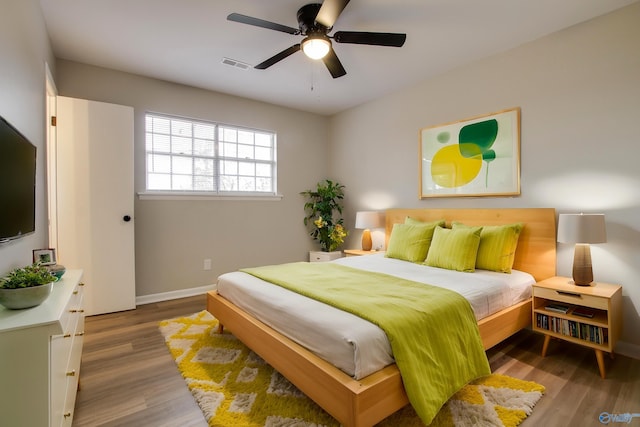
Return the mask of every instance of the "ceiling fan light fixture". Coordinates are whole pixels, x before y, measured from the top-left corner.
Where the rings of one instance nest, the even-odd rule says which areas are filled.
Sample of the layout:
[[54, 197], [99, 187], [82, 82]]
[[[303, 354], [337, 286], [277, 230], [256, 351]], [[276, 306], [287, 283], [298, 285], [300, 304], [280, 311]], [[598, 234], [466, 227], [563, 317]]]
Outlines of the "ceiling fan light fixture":
[[301, 43], [303, 52], [311, 59], [320, 59], [326, 56], [331, 48], [331, 43], [329, 39], [324, 35], [313, 35], [305, 38]]
[[312, 59], [321, 59], [328, 71], [334, 79], [346, 75], [346, 71], [332, 47], [333, 42], [340, 43], [379, 46], [402, 47], [406, 39], [406, 34], [397, 33], [350, 31], [338, 31], [330, 37], [327, 35], [333, 28], [336, 21], [350, 0], [325, 0], [321, 3], [317, 2], [304, 5], [297, 12], [298, 28], [291, 27], [262, 19], [236, 13], [232, 13], [227, 16], [227, 20], [281, 32], [296, 36], [304, 36], [303, 40], [277, 53], [266, 60], [254, 66], [254, 69], [264, 70], [302, 50], [306, 56]]

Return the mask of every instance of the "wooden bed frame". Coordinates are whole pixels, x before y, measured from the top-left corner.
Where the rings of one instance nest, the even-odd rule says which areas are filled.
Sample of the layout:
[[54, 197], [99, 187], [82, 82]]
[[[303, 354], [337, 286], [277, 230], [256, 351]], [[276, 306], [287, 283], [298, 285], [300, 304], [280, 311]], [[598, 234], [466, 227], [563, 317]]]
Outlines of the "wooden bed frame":
[[[270, 328], [213, 291], [207, 295], [207, 308], [220, 322], [220, 332], [225, 326], [238, 338], [346, 427], [359, 427], [372, 426], [408, 404], [399, 371], [395, 365], [391, 365], [360, 380], [356, 380], [291, 340]], [[551, 208], [513, 208], [509, 209], [391, 209], [386, 212], [386, 233], [387, 241], [394, 223], [403, 223], [407, 216], [424, 221], [445, 219], [448, 226], [451, 221], [458, 221], [468, 225], [496, 225], [522, 222], [525, 226], [520, 236], [513, 268], [531, 273], [538, 281], [555, 275], [556, 260], [555, 210]], [[485, 350], [531, 324], [531, 298], [479, 321], [479, 327]]]

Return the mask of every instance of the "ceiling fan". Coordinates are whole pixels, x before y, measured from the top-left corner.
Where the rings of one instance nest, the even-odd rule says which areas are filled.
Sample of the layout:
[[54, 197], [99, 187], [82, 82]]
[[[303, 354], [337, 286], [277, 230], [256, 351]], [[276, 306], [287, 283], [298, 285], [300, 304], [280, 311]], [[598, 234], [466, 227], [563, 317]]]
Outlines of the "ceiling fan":
[[359, 44], [398, 47], [402, 47], [406, 39], [406, 34], [394, 33], [343, 31], [335, 32], [332, 36], [328, 34], [350, 0], [325, 0], [322, 4], [316, 3], [308, 4], [300, 8], [297, 13], [299, 28], [295, 28], [237, 13], [228, 14], [227, 20], [292, 34], [306, 36], [302, 41], [278, 53], [253, 68], [260, 69], [266, 69], [302, 49], [305, 54], [313, 59], [321, 59], [334, 79], [345, 75], [346, 71], [332, 48], [331, 38], [337, 43]]

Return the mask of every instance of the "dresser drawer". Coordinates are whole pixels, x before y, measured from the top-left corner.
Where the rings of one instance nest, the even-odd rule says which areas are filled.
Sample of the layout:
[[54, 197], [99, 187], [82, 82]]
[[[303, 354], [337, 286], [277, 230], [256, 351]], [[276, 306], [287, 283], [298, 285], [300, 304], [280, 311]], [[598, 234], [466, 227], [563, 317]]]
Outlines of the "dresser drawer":
[[[84, 313], [83, 304], [83, 287], [79, 285], [76, 285], [72, 292], [72, 294], [62, 313], [60, 318], [60, 322], [66, 334], [67, 333], [75, 329], [73, 316], [79, 313]], [[55, 287], [58, 284], [54, 284]]]
[[342, 257], [342, 252], [340, 251], [327, 252], [319, 251], [311, 251], [309, 254], [309, 262], [327, 262], [332, 260], [337, 259]]
[[51, 426], [61, 426], [64, 420], [63, 414], [67, 392], [68, 380], [67, 371], [73, 340], [73, 336], [59, 335], [51, 338], [51, 369], [50, 373], [51, 389], [50, 395], [51, 397]]
[[51, 341], [51, 397], [52, 405], [51, 426], [71, 426], [78, 384], [84, 331], [84, 317], [82, 288], [77, 285], [65, 309], [64, 318], [65, 325], [63, 335], [52, 336]]
[[605, 310], [608, 308], [609, 299], [591, 295], [575, 293], [570, 291], [557, 290], [538, 287], [534, 286], [533, 289], [533, 295], [536, 297], [577, 305], [594, 308]]
[[75, 403], [79, 379], [79, 371], [68, 371], [64, 388], [61, 388], [59, 392], [63, 395], [64, 402], [61, 407], [62, 410], [59, 419], [54, 421], [53, 425], [68, 426], [72, 425]]

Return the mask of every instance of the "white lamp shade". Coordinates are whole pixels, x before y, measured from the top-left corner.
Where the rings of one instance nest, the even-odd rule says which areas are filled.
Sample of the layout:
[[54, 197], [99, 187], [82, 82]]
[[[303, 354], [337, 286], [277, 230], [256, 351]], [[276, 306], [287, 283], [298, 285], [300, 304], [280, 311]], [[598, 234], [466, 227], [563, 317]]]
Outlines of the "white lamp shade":
[[597, 243], [606, 243], [606, 231], [604, 214], [560, 214], [558, 224], [557, 241], [561, 243], [582, 243], [586, 244]]
[[372, 211], [360, 211], [356, 213], [355, 229], [365, 229], [380, 228], [384, 226], [384, 215], [382, 212]]

